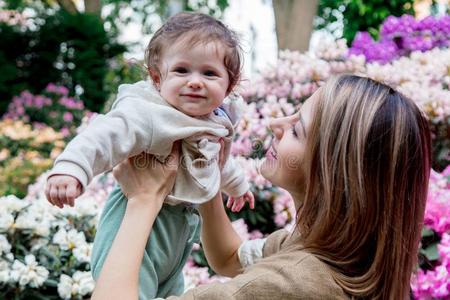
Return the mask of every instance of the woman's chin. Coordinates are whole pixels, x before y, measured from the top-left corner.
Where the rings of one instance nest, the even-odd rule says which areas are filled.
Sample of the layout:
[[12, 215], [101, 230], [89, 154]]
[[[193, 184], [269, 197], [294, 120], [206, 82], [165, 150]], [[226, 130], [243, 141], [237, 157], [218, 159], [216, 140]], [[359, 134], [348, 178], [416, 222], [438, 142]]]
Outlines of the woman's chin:
[[271, 159], [265, 158], [262, 162], [259, 169], [260, 173], [264, 178], [273, 183], [274, 178], [275, 180], [276, 166], [276, 161]]

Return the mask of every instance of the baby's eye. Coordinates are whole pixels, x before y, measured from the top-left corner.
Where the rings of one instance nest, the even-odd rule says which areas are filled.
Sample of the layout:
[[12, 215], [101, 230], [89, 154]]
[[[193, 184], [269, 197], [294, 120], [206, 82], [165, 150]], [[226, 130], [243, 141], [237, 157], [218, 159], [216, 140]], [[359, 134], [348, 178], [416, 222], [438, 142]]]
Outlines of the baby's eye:
[[206, 76], [211, 77], [218, 76], [216, 72], [211, 70], [207, 70], [209, 71], [205, 71], [204, 74]]
[[174, 69], [174, 72], [183, 74], [188, 72], [186, 68], [182, 67], [178, 67]]

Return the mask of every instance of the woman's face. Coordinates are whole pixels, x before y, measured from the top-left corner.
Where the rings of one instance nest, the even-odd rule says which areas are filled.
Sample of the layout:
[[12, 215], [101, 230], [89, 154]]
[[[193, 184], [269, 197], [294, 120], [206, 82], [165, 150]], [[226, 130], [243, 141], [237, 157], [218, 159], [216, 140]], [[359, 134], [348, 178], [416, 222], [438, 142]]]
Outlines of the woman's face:
[[307, 137], [313, 113], [313, 108], [314, 100], [317, 95], [317, 91], [303, 104], [298, 112], [293, 115], [286, 117], [271, 120], [269, 127], [273, 132], [274, 137], [270, 147], [266, 154], [266, 158], [261, 165], [261, 174], [275, 185], [287, 190], [295, 197], [296, 194], [303, 194], [305, 187], [305, 170], [303, 161], [305, 153]]

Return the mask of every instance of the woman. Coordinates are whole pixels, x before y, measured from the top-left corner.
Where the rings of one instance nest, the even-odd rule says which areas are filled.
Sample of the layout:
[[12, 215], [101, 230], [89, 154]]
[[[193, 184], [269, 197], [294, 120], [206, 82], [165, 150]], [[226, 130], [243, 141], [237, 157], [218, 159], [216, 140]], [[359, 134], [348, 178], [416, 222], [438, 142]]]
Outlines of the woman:
[[[427, 121], [414, 103], [389, 87], [369, 79], [347, 74], [331, 79], [310, 98], [295, 115], [274, 120], [270, 126], [275, 138], [261, 169], [262, 176], [291, 193], [297, 210], [297, 225], [292, 235], [284, 230], [277, 231], [264, 240], [242, 243], [228, 220], [219, 195], [198, 209], [203, 219], [202, 242], [209, 264], [217, 273], [235, 278], [226, 283], [211, 284], [192, 289], [181, 296], [168, 299], [345, 299], [354, 298], [377, 299], [408, 299], [411, 274], [415, 266], [423, 219], [430, 168], [430, 137]], [[149, 213], [162, 206], [164, 198], [171, 189], [178, 159], [176, 149], [172, 160], [163, 165], [153, 164], [154, 168], [135, 169], [130, 162], [122, 164], [114, 173], [129, 198], [124, 219], [94, 292], [93, 299], [137, 299], [139, 266], [147, 237], [156, 216]], [[161, 167], [165, 172], [166, 178], [156, 177]]]

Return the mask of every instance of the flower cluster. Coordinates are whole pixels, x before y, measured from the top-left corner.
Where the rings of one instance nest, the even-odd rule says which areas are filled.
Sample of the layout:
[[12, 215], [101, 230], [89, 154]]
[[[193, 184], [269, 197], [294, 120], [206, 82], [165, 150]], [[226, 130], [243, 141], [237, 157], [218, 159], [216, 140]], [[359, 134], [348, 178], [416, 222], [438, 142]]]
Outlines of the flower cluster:
[[20, 26], [24, 26], [26, 23], [27, 19], [24, 14], [19, 12], [15, 10], [2, 10], [4, 9], [0, 10], [0, 23], [7, 23], [5, 24], [16, 26], [16, 25]]
[[60, 131], [66, 138], [74, 135], [77, 127], [80, 125], [82, 119], [86, 113], [83, 102], [74, 98], [68, 96], [69, 91], [66, 87], [49, 84], [46, 88], [43, 95], [34, 95], [27, 91], [23, 91], [20, 96], [14, 97], [8, 108], [7, 113], [2, 117], [14, 120], [21, 120], [27, 123], [31, 122], [38, 126], [44, 126], [44, 124]]
[[28, 197], [20, 200], [14, 196], [8, 196], [0, 198], [0, 286], [6, 299], [28, 299], [32, 295], [47, 299], [83, 299], [89, 296], [95, 285], [90, 273], [90, 259], [93, 239], [100, 209], [106, 198], [106, 192], [112, 189], [112, 176], [103, 176], [95, 178], [94, 183], [89, 186], [86, 193], [76, 201], [75, 207], [56, 208], [48, 203], [43, 193], [47, 174], [43, 174], [34, 185], [30, 186]]
[[439, 18], [429, 16], [421, 20], [416, 20], [412, 15], [404, 15], [400, 17], [390, 16], [383, 23], [381, 27], [379, 41], [375, 41], [368, 32], [360, 32], [356, 35], [349, 53], [357, 55], [364, 55], [368, 61], [376, 61], [382, 63], [386, 63], [401, 56], [409, 55], [413, 51], [427, 51], [437, 47], [446, 47], [450, 46], [450, 16], [446, 15]]
[[342, 73], [351, 73], [370, 77], [376, 80], [387, 83], [415, 101], [427, 114], [433, 134], [434, 167], [441, 170], [450, 163], [450, 93], [449, 89], [450, 81], [450, 48], [437, 48], [424, 52], [417, 51], [406, 57], [401, 57], [389, 63], [382, 65], [376, 62], [366, 62], [364, 56], [349, 55], [349, 51], [344, 42], [340, 41], [323, 43], [314, 54], [304, 54], [289, 51], [281, 52], [277, 64], [262, 71], [260, 75], [243, 90], [243, 95], [249, 103], [247, 111], [237, 130], [237, 139], [233, 149], [233, 153], [250, 157], [261, 157], [260, 153], [264, 153], [270, 143], [270, 132], [266, 129], [270, 118], [283, 116], [291, 114], [302, 102], [310, 96], [332, 75]]
[[[425, 229], [422, 244], [421, 253], [425, 256], [427, 263], [420, 268], [412, 279], [412, 290], [416, 299], [448, 299], [450, 296], [450, 204], [450, 166], [440, 174], [432, 171], [425, 215]], [[426, 242], [431, 238], [432, 243]]]
[[55, 132], [52, 128], [45, 126], [35, 127], [34, 129], [30, 124], [25, 124], [21, 121], [14, 121], [10, 119], [0, 120], [0, 153], [0, 195], [14, 194], [20, 197], [25, 196], [29, 184], [52, 165], [53, 161], [62, 150], [65, 145], [62, 134]]

